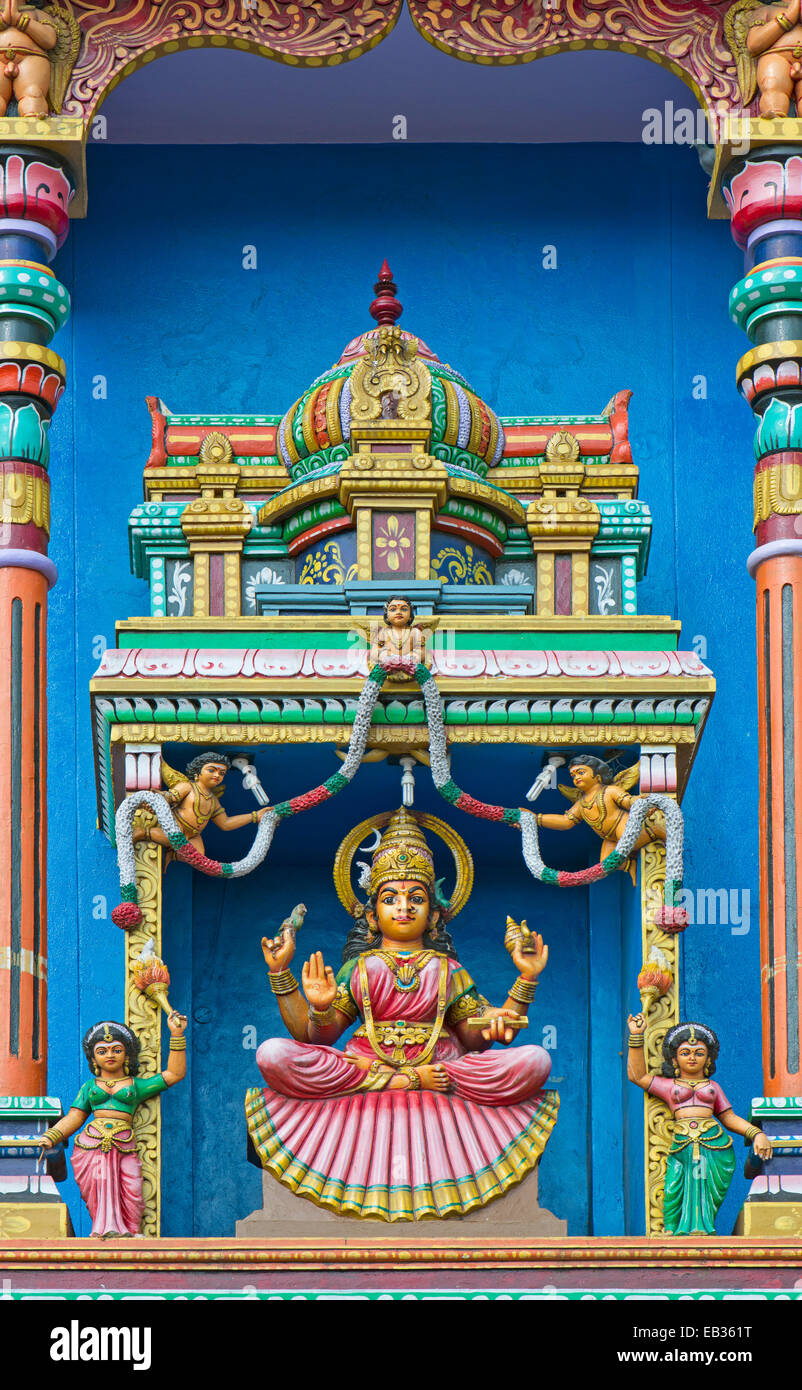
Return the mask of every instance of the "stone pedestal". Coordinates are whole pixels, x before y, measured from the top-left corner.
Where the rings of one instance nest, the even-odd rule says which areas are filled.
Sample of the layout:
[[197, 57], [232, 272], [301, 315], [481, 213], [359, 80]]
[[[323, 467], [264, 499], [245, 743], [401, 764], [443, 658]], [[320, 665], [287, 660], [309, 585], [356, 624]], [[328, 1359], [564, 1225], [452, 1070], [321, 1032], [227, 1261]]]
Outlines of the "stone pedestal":
[[568, 1224], [540, 1206], [538, 1200], [538, 1173], [536, 1168], [502, 1197], [468, 1214], [436, 1220], [390, 1222], [341, 1216], [318, 1206], [309, 1199], [297, 1196], [267, 1173], [263, 1173], [263, 1206], [236, 1223], [236, 1239], [254, 1240], [296, 1237], [300, 1240], [386, 1236], [393, 1244], [413, 1242], [418, 1235], [429, 1240], [439, 1228], [447, 1229], [449, 1239], [464, 1233], [466, 1238], [515, 1239], [525, 1243], [533, 1240], [565, 1237]]

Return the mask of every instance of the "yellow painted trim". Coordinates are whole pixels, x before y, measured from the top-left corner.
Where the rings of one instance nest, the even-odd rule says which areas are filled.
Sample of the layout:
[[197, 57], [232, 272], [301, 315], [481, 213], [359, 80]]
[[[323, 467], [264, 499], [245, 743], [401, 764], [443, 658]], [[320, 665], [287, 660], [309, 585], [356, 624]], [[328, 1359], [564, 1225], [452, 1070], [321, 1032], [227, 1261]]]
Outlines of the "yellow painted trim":
[[[607, 616], [595, 615], [579, 618], [562, 615], [435, 615], [425, 618], [426, 625], [434, 630], [440, 627], [462, 631], [544, 631], [593, 630], [601, 632], [634, 631], [676, 633], [681, 632], [681, 623], [667, 615]], [[264, 632], [266, 623], [265, 617], [241, 617], [235, 620], [196, 615], [179, 619], [145, 615], [117, 621], [115, 628], [118, 633], [137, 631], [193, 631], [221, 629], [227, 631]], [[310, 615], [306, 614], [274, 616], [269, 619], [270, 631], [298, 631], [306, 628], [321, 631], [347, 631], [369, 621], [365, 615], [343, 614]]]

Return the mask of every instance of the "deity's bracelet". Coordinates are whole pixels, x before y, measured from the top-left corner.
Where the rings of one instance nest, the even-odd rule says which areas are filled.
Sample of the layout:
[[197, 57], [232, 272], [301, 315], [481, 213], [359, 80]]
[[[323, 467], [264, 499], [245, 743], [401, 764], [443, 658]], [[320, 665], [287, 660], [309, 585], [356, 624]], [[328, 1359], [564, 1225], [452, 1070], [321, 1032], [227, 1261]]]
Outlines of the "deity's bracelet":
[[537, 980], [527, 980], [522, 977], [518, 977], [510, 989], [509, 993], [509, 997], [520, 1003], [527, 1005], [533, 1002], [537, 986]]
[[323, 1027], [331, 1025], [334, 1021], [334, 1011], [333, 1006], [329, 1006], [326, 1010], [320, 1011], [310, 1005], [308, 1012], [309, 1020], [319, 1027]]
[[278, 996], [291, 994], [298, 990], [299, 986], [297, 981], [289, 969], [269, 973], [269, 979], [271, 988], [274, 994]]
[[794, 26], [787, 18], [783, 12], [776, 17], [776, 22], [783, 32], [788, 33]]
[[628, 1044], [629, 1048], [634, 1049], [643, 1049], [645, 1045], [645, 1040], [643, 1033], [629, 1035]]
[[172, 1035], [170, 1039], [169, 1046], [169, 1051], [185, 1051], [187, 1046], [186, 1038], [182, 1035]]

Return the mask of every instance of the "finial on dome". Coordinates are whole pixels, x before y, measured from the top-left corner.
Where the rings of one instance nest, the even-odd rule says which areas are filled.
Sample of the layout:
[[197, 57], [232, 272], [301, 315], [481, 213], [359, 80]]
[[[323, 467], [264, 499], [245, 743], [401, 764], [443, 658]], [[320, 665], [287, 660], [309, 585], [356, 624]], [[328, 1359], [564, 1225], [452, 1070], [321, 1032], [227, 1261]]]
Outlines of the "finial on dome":
[[379, 326], [392, 325], [399, 319], [403, 311], [403, 307], [396, 297], [397, 285], [393, 282], [392, 273], [385, 258], [379, 272], [378, 279], [374, 287], [376, 297], [370, 307], [370, 314]]

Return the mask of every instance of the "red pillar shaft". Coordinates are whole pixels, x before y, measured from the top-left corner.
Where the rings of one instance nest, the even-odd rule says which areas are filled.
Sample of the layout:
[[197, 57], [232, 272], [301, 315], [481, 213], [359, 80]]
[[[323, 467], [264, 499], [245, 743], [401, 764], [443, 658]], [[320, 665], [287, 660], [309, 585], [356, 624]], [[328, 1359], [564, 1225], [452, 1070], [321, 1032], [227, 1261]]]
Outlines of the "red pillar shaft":
[[0, 700], [0, 803], [4, 813], [0, 823], [0, 1044], [0, 1095], [43, 1095], [46, 1089], [46, 818], [44, 802], [46, 755], [46, 642], [47, 580], [35, 569], [0, 567], [0, 642], [5, 655]]

